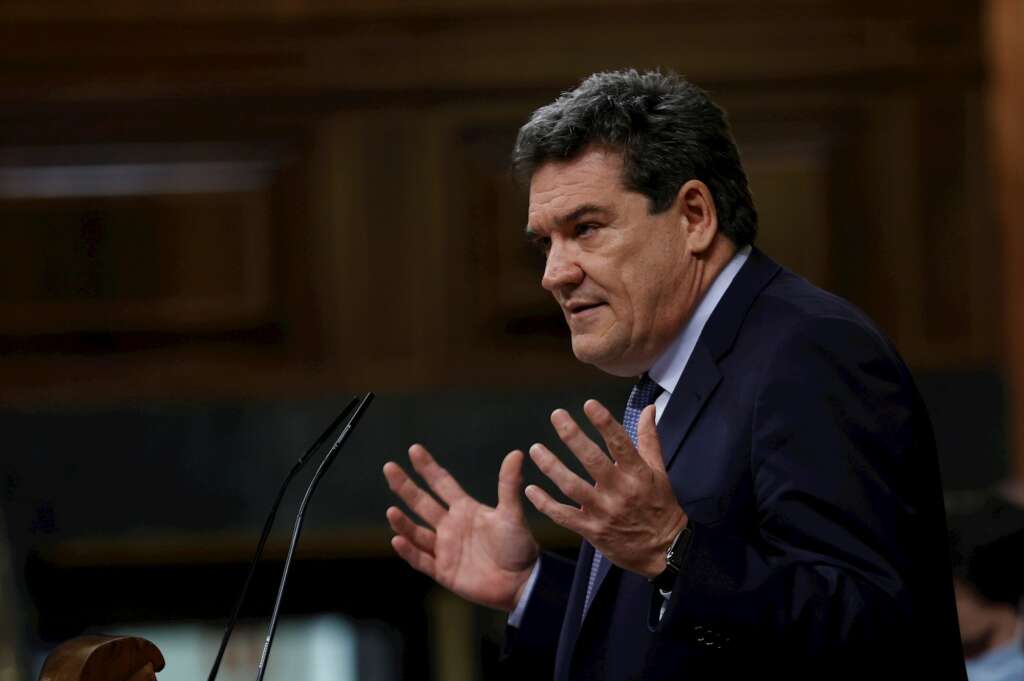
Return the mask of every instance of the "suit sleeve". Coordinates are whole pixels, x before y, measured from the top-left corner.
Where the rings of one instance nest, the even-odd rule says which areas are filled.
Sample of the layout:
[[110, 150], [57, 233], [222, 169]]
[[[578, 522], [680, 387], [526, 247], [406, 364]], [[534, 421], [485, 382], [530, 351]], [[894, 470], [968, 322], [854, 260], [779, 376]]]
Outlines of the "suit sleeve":
[[543, 552], [540, 557], [538, 573], [519, 627], [507, 626], [503, 665], [507, 671], [516, 670], [524, 674], [541, 672], [544, 678], [549, 677], [554, 667], [554, 659], [575, 569], [575, 563], [551, 553]]
[[[782, 337], [759, 376], [752, 423], [749, 466], [756, 509], [754, 526], [742, 530], [696, 525], [685, 563], [656, 630], [663, 643], [684, 632], [707, 630], [717, 643], [764, 651], [769, 655], [833, 661], [870, 654], [874, 659], [896, 643], [913, 623], [913, 601], [907, 583], [914, 570], [912, 546], [919, 501], [915, 496], [914, 467], [921, 462], [922, 428], [913, 385], [905, 367], [881, 335], [854, 320], [834, 318], [802, 321]], [[934, 465], [934, 448], [926, 453], [924, 464]]]

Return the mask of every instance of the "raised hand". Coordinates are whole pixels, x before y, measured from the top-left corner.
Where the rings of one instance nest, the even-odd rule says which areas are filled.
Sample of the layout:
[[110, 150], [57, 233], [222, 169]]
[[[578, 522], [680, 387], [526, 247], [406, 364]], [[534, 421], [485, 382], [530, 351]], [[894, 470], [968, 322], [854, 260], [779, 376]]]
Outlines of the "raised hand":
[[655, 409], [652, 404], [642, 412], [638, 426], [638, 448], [634, 446], [625, 430], [597, 400], [589, 400], [584, 406], [584, 412], [602, 436], [611, 459], [580, 428], [567, 412], [557, 409], [550, 418], [560, 438], [579, 460], [596, 483], [592, 485], [568, 469], [545, 445], [535, 444], [530, 449], [531, 458], [565, 495], [577, 503], [579, 507], [559, 503], [539, 487], [531, 485], [525, 489], [526, 495], [538, 510], [560, 525], [584, 537], [616, 565], [648, 577], [656, 577], [665, 567], [665, 552], [689, 520], [675, 497], [663, 461], [655, 424]]
[[440, 466], [422, 445], [413, 445], [408, 452], [414, 468], [437, 498], [417, 485], [400, 466], [393, 462], [386, 463], [383, 470], [389, 486], [427, 526], [418, 524], [396, 506], [389, 507], [385, 515], [396, 534], [391, 541], [393, 548], [409, 564], [463, 598], [482, 605], [508, 611], [514, 609], [537, 558], [538, 547], [525, 522], [521, 500], [523, 453], [517, 450], [506, 455], [499, 471], [497, 508], [486, 506], [468, 495], [446, 469]]

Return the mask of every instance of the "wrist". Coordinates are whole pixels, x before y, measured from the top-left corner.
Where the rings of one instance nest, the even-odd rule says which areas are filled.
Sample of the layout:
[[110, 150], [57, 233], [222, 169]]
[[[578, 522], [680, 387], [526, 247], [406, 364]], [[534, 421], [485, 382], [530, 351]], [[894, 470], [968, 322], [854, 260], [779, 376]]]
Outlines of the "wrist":
[[665, 566], [663, 571], [656, 576], [648, 578], [650, 583], [663, 594], [673, 591], [677, 578], [681, 575], [686, 556], [693, 538], [693, 531], [686, 521], [665, 553]]
[[534, 576], [539, 567], [540, 558], [538, 553], [527, 567], [519, 573], [519, 583], [515, 590], [511, 604], [503, 609], [510, 612], [516, 609], [526, 594], [530, 586]]
[[641, 574], [650, 580], [663, 573], [667, 566], [666, 554], [678, 537], [688, 525], [688, 517], [682, 509], [678, 508], [678, 513], [668, 525], [666, 530], [662, 535], [654, 548], [654, 552], [646, 568]]

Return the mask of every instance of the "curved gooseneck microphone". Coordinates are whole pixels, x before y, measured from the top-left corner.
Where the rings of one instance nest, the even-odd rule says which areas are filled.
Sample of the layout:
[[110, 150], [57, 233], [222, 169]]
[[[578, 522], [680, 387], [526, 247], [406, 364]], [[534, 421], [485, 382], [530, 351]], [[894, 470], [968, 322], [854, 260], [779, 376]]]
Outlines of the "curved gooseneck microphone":
[[351, 432], [374, 397], [373, 392], [368, 392], [362, 399], [345, 427], [325, 456], [312, 477], [298, 512], [280, 583], [257, 672], [256, 681], [262, 681], [265, 673], [273, 638], [276, 630], [280, 609], [296, 547], [300, 536], [307, 506], [321, 479], [336, 457], [338, 451]]
[[247, 594], [258, 563], [262, 555], [279, 507], [291, 482], [314, 454], [352, 411], [358, 403], [357, 397], [352, 399], [317, 439], [295, 463], [280, 488], [266, 520], [253, 557], [250, 563], [248, 573], [224, 632], [217, 655], [208, 676], [208, 681], [215, 681], [225, 652]]

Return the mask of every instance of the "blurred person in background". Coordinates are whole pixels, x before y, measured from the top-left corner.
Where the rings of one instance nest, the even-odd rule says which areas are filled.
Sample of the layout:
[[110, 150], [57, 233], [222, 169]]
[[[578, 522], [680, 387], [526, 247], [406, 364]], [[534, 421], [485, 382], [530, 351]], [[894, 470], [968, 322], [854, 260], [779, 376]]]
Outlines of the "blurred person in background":
[[1021, 607], [1024, 596], [1024, 506], [1017, 497], [1020, 488], [1005, 488], [1001, 490], [955, 494], [949, 498], [949, 528], [956, 600], [969, 681], [1024, 681], [1024, 618]]

